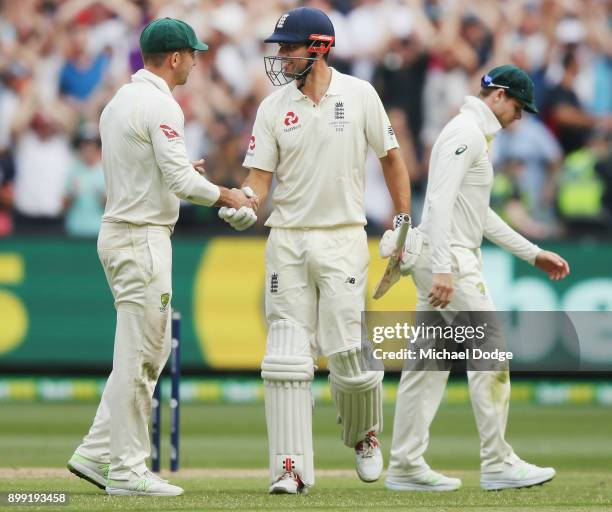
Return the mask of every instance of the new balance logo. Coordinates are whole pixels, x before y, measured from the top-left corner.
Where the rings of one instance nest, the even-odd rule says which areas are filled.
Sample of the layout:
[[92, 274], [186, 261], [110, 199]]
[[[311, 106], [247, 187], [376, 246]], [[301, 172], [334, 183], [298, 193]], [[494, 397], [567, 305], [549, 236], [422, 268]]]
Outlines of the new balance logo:
[[278, 291], [278, 274], [274, 272], [271, 276], [270, 285], [270, 293], [277, 293]]

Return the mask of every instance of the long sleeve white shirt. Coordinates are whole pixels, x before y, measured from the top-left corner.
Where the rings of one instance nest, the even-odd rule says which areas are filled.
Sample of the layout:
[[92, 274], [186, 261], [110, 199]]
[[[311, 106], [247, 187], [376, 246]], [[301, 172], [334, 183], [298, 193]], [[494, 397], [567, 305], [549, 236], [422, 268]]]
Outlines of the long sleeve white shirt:
[[105, 178], [107, 200], [103, 221], [109, 221], [174, 226], [178, 218], [180, 198], [198, 204], [212, 206], [220, 196], [219, 188], [205, 179], [194, 170], [188, 158], [184, 141], [184, 116], [180, 107], [173, 97], [165, 80], [151, 72], [141, 69], [132, 76], [132, 82], [121, 87], [105, 108], [100, 118], [100, 131], [102, 143], [102, 162]]
[[493, 169], [489, 154], [489, 143], [501, 128], [500, 123], [486, 104], [478, 98], [468, 95], [458, 115], [447, 124], [434, 144], [430, 160], [428, 183], [422, 222], [419, 228], [430, 246], [433, 273], [451, 273], [451, 246], [457, 246], [472, 249], [479, 248], [484, 237], [520, 258], [533, 263], [540, 249], [508, 226], [489, 206], [493, 177]]

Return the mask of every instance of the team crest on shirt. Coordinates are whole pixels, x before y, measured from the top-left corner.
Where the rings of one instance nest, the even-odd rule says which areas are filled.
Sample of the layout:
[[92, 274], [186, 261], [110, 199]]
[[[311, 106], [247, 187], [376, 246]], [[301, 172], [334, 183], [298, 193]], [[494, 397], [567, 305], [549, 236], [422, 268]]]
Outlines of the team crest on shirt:
[[334, 128], [336, 132], [344, 132], [344, 126], [350, 123], [345, 120], [345, 106], [343, 101], [337, 101], [334, 105], [333, 116], [333, 120], [329, 124]]
[[482, 296], [486, 296], [486, 288], [483, 282], [480, 282], [476, 284], [476, 287], [481, 294]]
[[161, 307], [159, 308], [160, 312], [166, 312], [170, 298], [170, 294], [168, 293], [162, 293], [160, 298], [161, 300]]
[[270, 282], [270, 293], [277, 293], [278, 291], [278, 273], [274, 273], [271, 275]]
[[160, 128], [169, 141], [175, 140], [181, 137], [180, 136], [174, 129], [169, 126], [165, 124], [160, 124]]
[[296, 113], [292, 111], [288, 111], [285, 115], [283, 122], [285, 128], [282, 130], [287, 133], [298, 129], [302, 127], [299, 123], [299, 118]]

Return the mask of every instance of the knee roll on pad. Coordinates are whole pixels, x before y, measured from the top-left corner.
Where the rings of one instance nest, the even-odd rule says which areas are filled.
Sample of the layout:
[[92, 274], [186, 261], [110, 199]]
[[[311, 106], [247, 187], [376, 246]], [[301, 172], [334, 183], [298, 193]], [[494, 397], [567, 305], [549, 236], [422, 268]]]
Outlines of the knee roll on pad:
[[310, 341], [312, 337], [304, 328], [292, 322], [285, 320], [272, 322], [269, 328], [266, 346], [266, 351], [262, 363], [262, 371], [261, 375], [264, 380], [286, 382], [312, 381], [314, 374], [314, 363], [310, 351]]
[[385, 374], [381, 371], [363, 371], [360, 365], [360, 350], [352, 349], [331, 355], [329, 359], [330, 380], [333, 396], [337, 410], [339, 423], [343, 426], [342, 438], [346, 446], [353, 447], [366, 436], [368, 432], [373, 431], [380, 433], [383, 427], [383, 415], [382, 408], [383, 402], [382, 389], [382, 381]]
[[310, 486], [314, 485], [314, 472], [312, 438], [312, 403], [311, 384], [314, 374], [314, 363], [310, 351], [310, 336], [307, 331], [298, 325], [286, 320], [281, 320], [272, 323], [269, 328], [266, 351], [261, 367], [264, 384], [265, 405], [269, 447], [270, 481], [274, 482], [286, 471], [292, 471], [298, 474], [305, 485]]

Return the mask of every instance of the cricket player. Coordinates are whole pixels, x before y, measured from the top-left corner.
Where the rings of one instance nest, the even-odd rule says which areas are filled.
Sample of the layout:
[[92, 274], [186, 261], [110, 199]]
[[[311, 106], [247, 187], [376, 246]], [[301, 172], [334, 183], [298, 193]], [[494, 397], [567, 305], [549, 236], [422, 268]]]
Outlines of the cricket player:
[[[418, 229], [425, 241], [422, 251], [412, 269], [402, 266], [402, 272], [411, 272], [418, 291], [418, 311], [494, 311], [494, 306], [483, 279], [480, 248], [483, 236], [504, 249], [543, 270], [555, 281], [569, 275], [569, 264], [557, 254], [542, 250], [514, 231], [490, 209], [489, 203], [494, 174], [489, 155], [491, 141], [497, 132], [520, 118], [523, 110], [536, 114], [533, 83], [525, 72], [513, 65], [504, 65], [493, 69], [483, 77], [479, 97], [468, 96], [458, 115], [445, 126], [432, 150], [423, 219]], [[394, 490], [450, 491], [461, 487], [461, 481], [431, 470], [423, 458], [428, 444], [429, 428], [439, 406], [448, 377], [449, 371], [415, 371], [403, 371], [398, 391], [389, 469], [385, 487]], [[477, 426], [480, 434], [481, 486], [489, 490], [532, 486], [551, 480], [555, 474], [554, 469], [537, 467], [520, 459], [505, 440], [510, 391], [508, 370], [497, 371], [468, 371], [469, 390]]]
[[[334, 41], [334, 27], [326, 14], [315, 8], [302, 7], [288, 11], [279, 18], [273, 33], [264, 42], [279, 44], [278, 55], [265, 57], [266, 71], [273, 84], [283, 86], [260, 104], [243, 166], [251, 168], [245, 183], [264, 202], [274, 176], [277, 184], [273, 194], [273, 211], [265, 224], [271, 228], [266, 248], [266, 289], [265, 302], [268, 331], [265, 355], [262, 362], [269, 447], [271, 494], [295, 494], [307, 491], [315, 482], [312, 441], [312, 399], [311, 390], [316, 355], [327, 356], [331, 384], [344, 444], [355, 451], [357, 475], [365, 482], [377, 481], [384, 466], [377, 436], [382, 429], [382, 372], [364, 371], [360, 368], [361, 312], [364, 308], [369, 258], [364, 224], [364, 167], [368, 145], [377, 153], [397, 214], [397, 223], [409, 222], [409, 176], [399, 152], [396, 138], [378, 95], [369, 83], [336, 71], [326, 63]], [[219, 214], [232, 224], [232, 216], [223, 208]]]
[[[226, 189], [209, 183], [189, 162], [184, 143], [184, 116], [172, 93], [174, 87], [185, 83], [195, 63], [195, 52], [207, 50], [207, 45], [199, 41], [190, 25], [175, 19], [157, 19], [145, 27], [139, 39], [145, 67], [132, 76], [132, 81], [118, 91], [102, 112], [100, 123], [102, 146], [102, 161], [106, 186], [107, 202], [98, 239], [98, 254], [113, 295], [117, 316], [112, 372], [107, 382], [92, 427], [67, 464], [70, 471], [114, 495], [174, 496], [183, 493], [182, 489], [165, 481], [148, 471], [145, 462], [150, 453], [148, 428], [153, 390], [171, 350], [170, 324], [172, 297], [171, 274], [172, 253], [170, 237], [178, 217], [180, 199], [203, 205], [228, 206], [236, 209], [256, 207], [256, 198], [248, 199], [243, 191]], [[201, 161], [194, 164], [202, 171]]]

